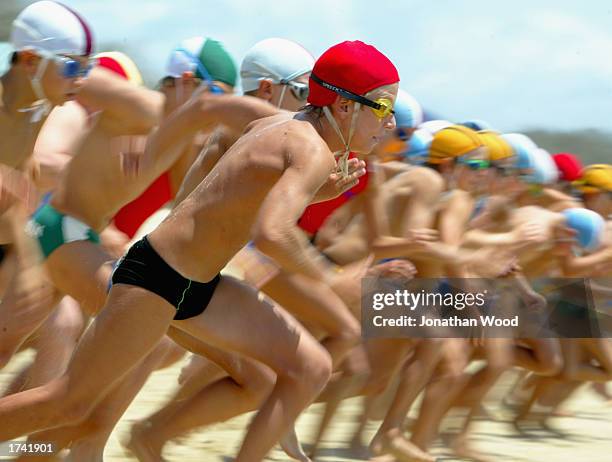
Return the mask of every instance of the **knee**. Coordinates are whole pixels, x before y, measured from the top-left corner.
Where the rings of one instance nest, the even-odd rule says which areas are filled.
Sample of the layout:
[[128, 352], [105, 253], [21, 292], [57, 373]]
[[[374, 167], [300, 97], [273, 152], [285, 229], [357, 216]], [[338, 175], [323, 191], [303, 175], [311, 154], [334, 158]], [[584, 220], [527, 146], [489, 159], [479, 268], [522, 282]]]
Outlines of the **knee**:
[[332, 361], [330, 356], [324, 348], [317, 344], [307, 355], [302, 355], [286, 372], [285, 377], [293, 382], [296, 387], [296, 392], [306, 393], [310, 395], [315, 395], [322, 391], [332, 375]]
[[74, 425], [81, 424], [92, 412], [94, 405], [94, 399], [83, 396], [76, 393], [69, 387], [68, 382], [65, 377], [60, 377], [43, 386], [49, 400], [57, 404], [57, 417], [59, 422], [63, 425]]
[[343, 328], [342, 331], [337, 334], [336, 337], [338, 339], [349, 348], [351, 348], [359, 344], [361, 340], [361, 329], [358, 323], [356, 322], [348, 325]]
[[[551, 356], [547, 362], [543, 366], [540, 375], [548, 376], [549, 377], [556, 376], [562, 373], [564, 369], [564, 363], [561, 354], [556, 354]], [[571, 371], [572, 375], [575, 371]]]

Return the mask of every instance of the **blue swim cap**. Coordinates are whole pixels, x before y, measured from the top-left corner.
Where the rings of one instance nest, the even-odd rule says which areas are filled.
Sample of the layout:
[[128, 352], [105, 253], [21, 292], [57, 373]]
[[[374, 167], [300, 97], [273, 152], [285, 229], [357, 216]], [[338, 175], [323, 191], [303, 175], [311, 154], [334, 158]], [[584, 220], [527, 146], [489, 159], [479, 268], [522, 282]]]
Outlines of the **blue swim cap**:
[[460, 123], [459, 125], [462, 125], [476, 131], [488, 130], [492, 130], [493, 129], [491, 125], [489, 123], [479, 119], [472, 119]]
[[399, 89], [394, 106], [396, 125], [398, 127], [416, 128], [423, 120], [423, 111], [421, 105], [409, 94], [403, 90]]
[[598, 213], [584, 208], [569, 208], [561, 212], [566, 218], [566, 225], [577, 232], [577, 239], [581, 247], [592, 250], [598, 247], [605, 227], [605, 221]]
[[422, 165], [426, 163], [429, 153], [429, 151], [433, 137], [428, 130], [418, 129], [413, 134], [409, 141], [409, 149], [403, 153], [404, 159], [407, 162], [414, 165]]
[[516, 133], [512, 133], [510, 134], [503, 134], [502, 137], [511, 145], [515, 152], [516, 158], [516, 168], [521, 169], [534, 169], [535, 160], [534, 159], [534, 153], [538, 148], [536, 144], [528, 137], [522, 134]]

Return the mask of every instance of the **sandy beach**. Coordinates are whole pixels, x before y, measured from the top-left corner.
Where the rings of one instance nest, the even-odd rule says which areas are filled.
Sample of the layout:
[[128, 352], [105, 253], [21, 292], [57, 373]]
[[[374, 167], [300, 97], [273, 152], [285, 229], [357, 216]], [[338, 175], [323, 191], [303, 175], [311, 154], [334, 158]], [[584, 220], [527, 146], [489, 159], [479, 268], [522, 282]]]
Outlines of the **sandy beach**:
[[[573, 461], [588, 462], [609, 462], [612, 458], [612, 405], [607, 405], [588, 388], [579, 390], [568, 403], [567, 410], [574, 412], [574, 417], [554, 418], [548, 430], [525, 422], [521, 435], [510, 422], [511, 413], [499, 404], [513, 380], [512, 374], [506, 374], [489, 396], [487, 408], [496, 420], [481, 420], [477, 422], [473, 438], [478, 449], [494, 461], [541, 462]], [[245, 415], [240, 417], [193, 433], [180, 441], [167, 445], [164, 455], [168, 462], [229, 462], [235, 454], [250, 416]], [[156, 410], [168, 397], [176, 385], [176, 380], [185, 360], [170, 368], [154, 373], [125, 414], [113, 433], [105, 452], [105, 461], [112, 462], [136, 460], [123, 450], [120, 441], [125, 438], [132, 423]], [[360, 399], [356, 398], [344, 402], [322, 446], [318, 460], [325, 462], [345, 462], [368, 459], [365, 455], [350, 453], [348, 442], [355, 427], [355, 420], [361, 409]], [[461, 420], [459, 415], [452, 415], [444, 421], [441, 435], [432, 451], [441, 461], [458, 461], [447, 448], [447, 444], [459, 427]], [[300, 418], [296, 428], [306, 448], [312, 440], [322, 409], [321, 405], [313, 405]], [[31, 352], [25, 351], [16, 356], [0, 374], [0, 389], [4, 387], [17, 371], [32, 358]], [[266, 460], [279, 462], [291, 460], [276, 448]], [[372, 435], [379, 422], [370, 422], [367, 435]]]

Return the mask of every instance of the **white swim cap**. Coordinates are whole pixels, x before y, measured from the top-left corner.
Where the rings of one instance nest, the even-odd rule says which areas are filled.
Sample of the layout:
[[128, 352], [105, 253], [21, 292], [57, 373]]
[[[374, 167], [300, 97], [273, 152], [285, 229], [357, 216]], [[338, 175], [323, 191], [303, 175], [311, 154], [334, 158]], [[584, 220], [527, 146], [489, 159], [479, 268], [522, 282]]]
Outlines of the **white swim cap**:
[[311, 53], [297, 43], [286, 39], [278, 38], [271, 38], [260, 41], [248, 51], [241, 64], [240, 73], [243, 91], [247, 92], [256, 90], [259, 86], [259, 80], [270, 79], [278, 84], [281, 80], [290, 81], [304, 74], [312, 71], [315, 60]]
[[423, 129], [427, 131], [432, 135], [435, 135], [439, 131], [454, 125], [452, 122], [445, 120], [430, 120], [419, 125], [418, 129]]
[[415, 128], [423, 122], [423, 113], [422, 106], [417, 102], [415, 98], [402, 89], [399, 89], [394, 107], [396, 123], [397, 127], [406, 127]]
[[54, 54], [65, 54], [83, 56], [89, 56], [93, 48], [93, 40], [91, 30], [82, 17], [69, 8], [53, 1], [43, 0], [28, 6], [21, 12], [13, 22], [11, 33], [11, 42], [16, 49], [32, 49]]
[[537, 184], [547, 185], [555, 183], [558, 179], [558, 170], [554, 161], [548, 152], [543, 149], [538, 149], [534, 151], [534, 182]]

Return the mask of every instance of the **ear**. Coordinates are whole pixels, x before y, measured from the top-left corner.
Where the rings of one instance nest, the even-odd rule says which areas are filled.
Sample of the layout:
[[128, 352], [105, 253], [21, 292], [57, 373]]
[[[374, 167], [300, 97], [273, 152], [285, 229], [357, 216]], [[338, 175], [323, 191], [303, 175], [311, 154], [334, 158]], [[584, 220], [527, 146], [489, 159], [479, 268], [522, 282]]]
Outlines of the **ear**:
[[347, 118], [349, 113], [349, 109], [351, 105], [351, 101], [345, 98], [338, 96], [334, 102], [330, 105], [332, 113], [341, 119]]
[[16, 66], [20, 66], [29, 74], [33, 76], [36, 71], [41, 59], [37, 54], [30, 50], [23, 50], [17, 52]]
[[444, 174], [449, 174], [453, 168], [454, 164], [454, 159], [452, 158], [445, 158], [443, 159], [442, 159], [439, 165], [440, 167], [440, 172]]
[[268, 102], [272, 101], [273, 93], [273, 89], [272, 84], [269, 80], [263, 79], [259, 81], [259, 86], [257, 92], [257, 96], [262, 99]]
[[195, 83], [194, 78], [194, 73], [190, 71], [186, 71], [182, 73], [181, 78], [183, 84], [185, 85], [189, 84], [193, 85]]

